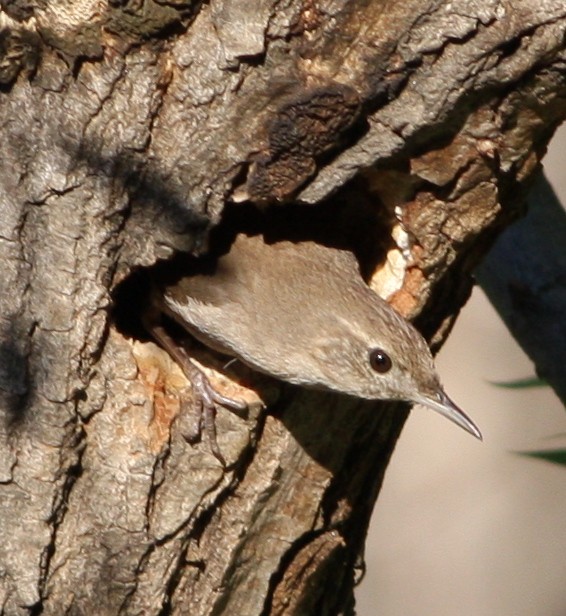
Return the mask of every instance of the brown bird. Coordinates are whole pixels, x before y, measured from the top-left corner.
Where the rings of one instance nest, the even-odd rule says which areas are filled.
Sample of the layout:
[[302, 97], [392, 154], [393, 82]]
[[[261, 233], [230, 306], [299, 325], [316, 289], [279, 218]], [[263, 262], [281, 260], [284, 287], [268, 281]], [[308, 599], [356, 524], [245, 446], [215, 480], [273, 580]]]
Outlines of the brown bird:
[[[425, 340], [417, 330], [365, 284], [354, 256], [348, 251], [323, 246], [310, 241], [266, 243], [262, 237], [239, 234], [228, 253], [220, 257], [211, 271], [184, 277], [154, 294], [155, 308], [172, 318], [198, 340], [213, 349], [237, 358], [252, 368], [277, 378], [300, 386], [333, 391], [365, 399], [401, 400], [431, 407], [481, 440], [480, 430], [445, 394], [435, 370], [431, 353]], [[216, 403], [240, 410], [246, 405], [218, 394], [182, 348], [177, 346], [158, 322], [154, 319], [148, 326], [154, 336], [181, 366], [190, 380], [204, 410], [203, 420], [214, 453], [222, 460], [215, 441], [214, 420]]]

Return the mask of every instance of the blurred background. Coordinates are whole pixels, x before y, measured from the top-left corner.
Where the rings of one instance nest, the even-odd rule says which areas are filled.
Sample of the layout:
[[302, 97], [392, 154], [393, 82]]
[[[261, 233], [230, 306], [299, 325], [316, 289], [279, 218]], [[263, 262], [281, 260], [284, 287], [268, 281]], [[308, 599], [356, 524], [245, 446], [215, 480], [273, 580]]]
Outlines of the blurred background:
[[[356, 594], [358, 616], [566, 616], [566, 468], [517, 455], [518, 451], [558, 447], [566, 444], [566, 411], [549, 387], [522, 390], [494, 387], [492, 381], [511, 381], [534, 375], [534, 368], [477, 286], [436, 362], [447, 392], [477, 423], [485, 436], [483, 444], [435, 413], [418, 406], [412, 411], [393, 455], [374, 513], [366, 548], [367, 573]], [[544, 163], [546, 174], [562, 202], [566, 205], [566, 175], [564, 171], [566, 132], [566, 125], [554, 137]]]

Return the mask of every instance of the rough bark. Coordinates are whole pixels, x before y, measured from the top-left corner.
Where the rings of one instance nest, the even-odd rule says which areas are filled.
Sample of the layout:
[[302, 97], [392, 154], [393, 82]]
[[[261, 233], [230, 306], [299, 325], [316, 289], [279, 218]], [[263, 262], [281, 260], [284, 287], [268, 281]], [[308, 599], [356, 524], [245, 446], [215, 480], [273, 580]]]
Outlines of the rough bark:
[[[82, 1], [2, 0], [0, 17], [1, 253], [0, 594], [4, 614], [334, 614], [352, 611], [357, 560], [385, 468], [407, 412], [402, 405], [370, 404], [289, 388], [248, 373], [244, 384], [215, 373], [222, 390], [252, 402], [248, 419], [219, 411], [219, 441], [229, 467], [222, 469], [205, 442], [191, 446], [182, 437], [181, 401], [191, 395], [177, 369], [155, 345], [114, 324], [111, 309], [113, 291], [133, 272], [183, 250], [202, 251], [227, 202], [248, 200], [292, 218], [300, 209], [285, 203], [308, 203], [318, 231], [342, 229], [360, 251], [364, 273], [376, 272], [371, 283], [438, 345], [470, 291], [470, 271], [497, 232], [519, 212], [526, 186], [556, 125], [566, 116], [565, 41], [566, 9], [563, 0], [491, 0], [376, 2], [341, 0]], [[135, 319], [140, 307], [132, 299], [120, 312]], [[205, 361], [218, 369], [223, 364], [210, 355]]]

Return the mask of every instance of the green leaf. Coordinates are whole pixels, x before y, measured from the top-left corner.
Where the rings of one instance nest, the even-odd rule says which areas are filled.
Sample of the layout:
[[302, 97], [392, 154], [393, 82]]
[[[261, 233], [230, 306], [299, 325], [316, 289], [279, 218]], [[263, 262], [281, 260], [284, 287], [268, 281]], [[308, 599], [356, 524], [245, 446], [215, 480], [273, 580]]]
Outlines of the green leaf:
[[557, 464], [566, 466], [566, 449], [555, 449], [553, 450], [544, 450], [525, 452], [517, 452], [521, 455], [551, 462]]
[[499, 387], [513, 389], [521, 389], [532, 388], [536, 387], [547, 386], [547, 383], [543, 380], [535, 376], [531, 377], [528, 377], [511, 381], [506, 381], [500, 382], [488, 381], [493, 385]]

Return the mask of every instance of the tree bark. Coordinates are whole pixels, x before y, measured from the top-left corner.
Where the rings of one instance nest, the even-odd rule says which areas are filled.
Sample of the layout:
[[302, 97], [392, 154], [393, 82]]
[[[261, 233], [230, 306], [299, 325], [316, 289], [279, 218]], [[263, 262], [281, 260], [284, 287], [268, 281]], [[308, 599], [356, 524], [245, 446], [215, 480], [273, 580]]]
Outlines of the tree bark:
[[[469, 273], [500, 230], [521, 212], [525, 191], [553, 132], [566, 114], [565, 44], [566, 9], [563, 0], [391, 2], [293, 0], [129, 1], [2, 0], [0, 50], [1, 217], [2, 293], [0, 364], [0, 592], [3, 614], [352, 614], [353, 588], [369, 518], [389, 458], [408, 411], [402, 404], [368, 403], [288, 387], [250, 373], [236, 380], [211, 353], [204, 358], [222, 392], [251, 401], [247, 419], [219, 410], [219, 444], [229, 463], [223, 470], [205, 442], [192, 445], [183, 440], [181, 402], [191, 397], [186, 382], [165, 354], [135, 329], [140, 307], [131, 295], [112, 294], [130, 275], [180, 251], [205, 252], [209, 230], [219, 222], [227, 203], [247, 201], [267, 216], [308, 217], [314, 234], [344, 230], [373, 286], [419, 326], [435, 347], [444, 339], [472, 284]], [[112, 312], [113, 296], [123, 320], [132, 322], [118, 328]]]

